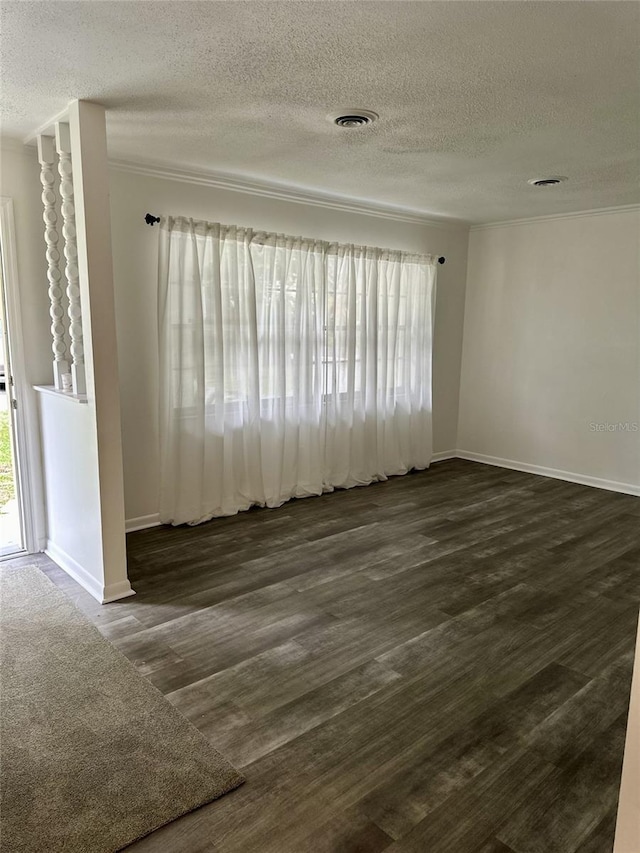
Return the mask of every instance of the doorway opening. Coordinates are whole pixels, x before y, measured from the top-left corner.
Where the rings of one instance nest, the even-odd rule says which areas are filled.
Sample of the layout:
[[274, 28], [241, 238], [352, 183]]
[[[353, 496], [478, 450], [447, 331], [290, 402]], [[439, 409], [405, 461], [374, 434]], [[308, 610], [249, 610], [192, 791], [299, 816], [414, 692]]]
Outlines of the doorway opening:
[[0, 560], [25, 552], [24, 530], [17, 448], [17, 425], [18, 411], [11, 359], [11, 332], [6, 321], [8, 316], [5, 283], [5, 270], [2, 234], [0, 236]]
[[[6, 361], [0, 368], [3, 372], [0, 376], [0, 558], [23, 551], [19, 506], [16, 491], [15, 455], [13, 449], [12, 401], [10, 388], [7, 392], [6, 371]], [[0, 334], [4, 340], [5, 336], [3, 327]]]

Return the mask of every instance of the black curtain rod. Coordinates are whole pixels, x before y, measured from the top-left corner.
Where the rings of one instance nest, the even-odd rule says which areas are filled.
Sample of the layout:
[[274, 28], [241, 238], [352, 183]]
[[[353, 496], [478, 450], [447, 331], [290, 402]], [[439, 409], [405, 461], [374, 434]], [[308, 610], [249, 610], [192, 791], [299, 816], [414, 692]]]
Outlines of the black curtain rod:
[[[151, 226], [161, 221], [160, 217], [155, 216], [149, 213], [147, 213], [144, 218], [146, 223]], [[444, 256], [440, 256], [438, 259], [438, 263], [442, 265], [446, 260]]]

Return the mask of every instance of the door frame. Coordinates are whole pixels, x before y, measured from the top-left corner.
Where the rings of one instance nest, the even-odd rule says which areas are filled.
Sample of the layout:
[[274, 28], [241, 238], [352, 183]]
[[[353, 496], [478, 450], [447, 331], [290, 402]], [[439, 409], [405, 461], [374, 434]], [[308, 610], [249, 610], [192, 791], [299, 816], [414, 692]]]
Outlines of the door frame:
[[38, 419], [34, 391], [27, 381], [18, 272], [16, 238], [13, 199], [0, 195], [0, 235], [2, 270], [6, 316], [5, 321], [5, 331], [10, 360], [11, 377], [13, 381], [12, 396], [16, 401], [18, 415], [12, 414], [14, 445], [13, 449], [16, 492], [20, 512], [24, 552], [31, 554], [42, 550], [44, 539], [44, 519]]

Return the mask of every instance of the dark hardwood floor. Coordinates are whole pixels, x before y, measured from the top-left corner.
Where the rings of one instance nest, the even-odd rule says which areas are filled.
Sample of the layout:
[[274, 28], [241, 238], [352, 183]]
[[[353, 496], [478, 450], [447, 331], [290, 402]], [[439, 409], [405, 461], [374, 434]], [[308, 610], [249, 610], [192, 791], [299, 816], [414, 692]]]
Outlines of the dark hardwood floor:
[[44, 557], [38, 562], [149, 680], [247, 776], [246, 785], [129, 847], [134, 852], [163, 851], [170, 853], [378, 853], [609, 853], [612, 849], [640, 593], [640, 500], [633, 497], [454, 459], [377, 485], [289, 503], [278, 510], [257, 510], [192, 528], [158, 528], [128, 535], [130, 574], [137, 596], [102, 608]]

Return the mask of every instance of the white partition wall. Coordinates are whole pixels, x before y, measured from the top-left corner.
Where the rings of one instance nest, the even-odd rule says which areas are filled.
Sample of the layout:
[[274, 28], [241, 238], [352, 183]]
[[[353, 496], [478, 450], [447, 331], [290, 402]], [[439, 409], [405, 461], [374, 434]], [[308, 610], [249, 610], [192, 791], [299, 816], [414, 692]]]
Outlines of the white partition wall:
[[[63, 335], [60, 286], [50, 286], [51, 311], [55, 311], [54, 356], [60, 351], [65, 334], [69, 341], [70, 366], [67, 359], [51, 386], [38, 386], [47, 529], [47, 553], [102, 603], [133, 594], [126, 572], [125, 527], [119, 392], [111, 245], [105, 114], [103, 106], [77, 100], [69, 106], [68, 121], [57, 121], [54, 128], [60, 178], [60, 203], [65, 264], [67, 320]], [[53, 271], [54, 279], [62, 264], [51, 233], [47, 242], [48, 258], [59, 261]], [[48, 170], [51, 146], [42, 138], [38, 145]], [[47, 202], [51, 203], [53, 187], [46, 186]], [[61, 370], [71, 371], [64, 377]]]

